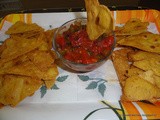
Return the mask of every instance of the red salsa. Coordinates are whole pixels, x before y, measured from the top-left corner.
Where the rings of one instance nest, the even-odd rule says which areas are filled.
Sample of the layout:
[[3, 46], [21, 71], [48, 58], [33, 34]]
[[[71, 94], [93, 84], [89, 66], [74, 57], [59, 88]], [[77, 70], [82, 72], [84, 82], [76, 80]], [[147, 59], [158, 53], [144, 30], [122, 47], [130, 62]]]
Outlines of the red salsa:
[[63, 33], [62, 35], [58, 35], [56, 39], [58, 50], [63, 57], [68, 60], [76, 63], [87, 64], [94, 63], [103, 59], [108, 55], [108, 53], [112, 47], [114, 40], [113, 36], [109, 36], [103, 35], [99, 38], [98, 39], [93, 41], [89, 39], [89, 38], [86, 31], [86, 27], [85, 25], [81, 25], [81, 23], [75, 23], [77, 24], [72, 24], [68, 30], [64, 32]]

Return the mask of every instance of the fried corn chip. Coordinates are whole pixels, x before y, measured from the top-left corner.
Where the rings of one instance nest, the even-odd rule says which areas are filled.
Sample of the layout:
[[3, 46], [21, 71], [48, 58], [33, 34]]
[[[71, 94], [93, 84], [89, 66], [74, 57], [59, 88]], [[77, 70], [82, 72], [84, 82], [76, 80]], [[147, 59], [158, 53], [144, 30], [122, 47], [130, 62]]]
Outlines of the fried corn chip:
[[149, 71], [143, 72], [140, 74], [139, 73], [139, 77], [141, 77], [141, 78], [146, 80], [152, 84], [155, 85], [155, 80], [153, 76], [154, 76], [154, 72], [151, 70], [147, 70]]
[[133, 76], [128, 78], [127, 77], [123, 91], [123, 96], [125, 96], [125, 100], [126, 99], [130, 101], [135, 101], [146, 100], [151, 101], [155, 98], [159, 98], [160, 96], [160, 89], [155, 86], [151, 83], [144, 79], [138, 76]]
[[153, 71], [155, 75], [160, 76], [160, 59], [150, 58], [151, 59], [146, 59], [138, 61], [136, 61], [132, 64], [135, 66], [143, 70], [147, 71], [148, 70], [152, 70]]
[[139, 61], [140, 60], [153, 58], [158, 59], [160, 59], [160, 55], [155, 53], [148, 52], [142, 51], [138, 51], [133, 54], [130, 54], [130, 58], [134, 61]]
[[55, 79], [58, 74], [57, 64], [56, 66], [56, 64], [52, 64], [52, 66], [47, 69], [49, 70], [45, 71], [41, 71], [43, 72], [43, 78], [41, 79], [46, 80], [50, 80]]
[[30, 60], [26, 61], [22, 63], [9, 68], [5, 70], [5, 73], [10, 74], [18, 75], [27, 76], [33, 77], [37, 78], [37, 77], [41, 79], [43, 75], [42, 74], [40, 70], [30, 61], [28, 61]]
[[[0, 47], [0, 102], [0, 107], [2, 107], [6, 105], [15, 106], [25, 98], [34, 94], [35, 91], [37, 90], [45, 83], [46, 87], [49, 89], [54, 85], [56, 78], [58, 74], [58, 70], [57, 67], [54, 62], [55, 58], [55, 53], [49, 47], [50, 42], [51, 44], [51, 37], [53, 32], [49, 31], [49, 33], [44, 33], [43, 29], [37, 25], [35, 24], [28, 24], [20, 22], [15, 23], [12, 27], [5, 33], [10, 34], [10, 38], [6, 39], [4, 43]], [[50, 35], [48, 38], [46, 36], [47, 34]]]
[[9, 28], [6, 32], [6, 34], [13, 34], [22, 33], [29, 32], [40, 31], [44, 31], [44, 29], [39, 26], [35, 23], [29, 24], [24, 23], [24, 22], [19, 21], [17, 22]]
[[3, 85], [0, 89], [1, 93], [0, 91], [0, 103], [4, 104], [5, 105], [13, 105], [13, 106], [17, 104], [20, 99], [21, 91], [23, 87], [23, 80], [17, 77], [15, 79], [13, 75], [5, 75], [2, 82], [3, 82]]
[[51, 89], [52, 88], [54, 84], [56, 79], [55, 78], [51, 80], [45, 80], [44, 83], [47, 89]]
[[107, 34], [113, 31], [114, 29], [114, 21], [110, 11], [106, 6], [102, 5], [100, 5], [98, 0], [85, 0], [85, 4], [87, 13], [87, 32], [89, 36], [89, 37], [91, 40], [95, 40], [102, 35], [102, 34], [107, 33]]
[[130, 68], [130, 64], [129, 64], [127, 55], [128, 53], [133, 51], [132, 49], [124, 48], [126, 49], [121, 49], [113, 52], [112, 57], [113, 63], [115, 68], [120, 82], [123, 87], [125, 82], [125, 81], [127, 77], [128, 69]]
[[48, 42], [49, 49], [52, 49], [52, 43], [55, 31], [58, 29], [56, 28], [54, 29], [45, 31], [45, 35], [47, 39], [47, 44]]
[[5, 71], [10, 68], [14, 66], [16, 66], [28, 60], [29, 60], [26, 55], [22, 55], [22, 56], [16, 58], [10, 61], [4, 63], [0, 68], [0, 74], [5, 74]]
[[147, 31], [147, 27], [149, 24], [149, 22], [143, 22], [139, 19], [135, 18], [131, 18], [133, 19], [128, 20], [123, 27], [116, 27], [115, 32], [115, 34], [120, 36], [121, 35], [136, 35]]
[[2, 103], [4, 105], [8, 105], [15, 106], [22, 100], [26, 97], [32, 94], [42, 85], [42, 81], [38, 80], [34, 78], [34, 79], [30, 77], [21, 76], [9, 75], [4, 75], [3, 80], [3, 85], [0, 89], [1, 93], [0, 91], [0, 103]]
[[33, 50], [41, 45], [43, 41], [40, 38], [36, 39], [25, 39], [20, 37], [16, 37], [13, 39], [14, 38], [10, 38], [5, 41], [6, 47], [6, 49], [4, 49], [1, 55], [0, 64], [0, 66], [5, 62], [9, 61], [29, 52]]
[[49, 51], [45, 51], [36, 50], [29, 52], [27, 55], [28, 57], [34, 64], [35, 65], [41, 70], [47, 70], [50, 66], [51, 68], [52, 63], [54, 63], [54, 59], [56, 58], [53, 58], [53, 57]]
[[31, 77], [27, 77], [23, 78], [24, 80], [23, 88], [21, 94], [21, 98], [19, 102], [21, 101], [28, 96], [32, 96], [35, 92], [36, 91], [41, 87], [43, 83], [42, 80]]
[[159, 89], [160, 87], [160, 76], [158, 76], [154, 75], [153, 77], [156, 85]]
[[144, 71], [143, 70], [136, 67], [132, 65], [127, 71], [127, 77], [131, 77], [132, 76], [142, 74]]
[[137, 48], [141, 50], [148, 51], [148, 52], [152, 52], [160, 54], [160, 36], [159, 34], [155, 34], [148, 32], [147, 32], [137, 35], [132, 36], [122, 39], [119, 41], [118, 40], [118, 44], [126, 46], [129, 46]]

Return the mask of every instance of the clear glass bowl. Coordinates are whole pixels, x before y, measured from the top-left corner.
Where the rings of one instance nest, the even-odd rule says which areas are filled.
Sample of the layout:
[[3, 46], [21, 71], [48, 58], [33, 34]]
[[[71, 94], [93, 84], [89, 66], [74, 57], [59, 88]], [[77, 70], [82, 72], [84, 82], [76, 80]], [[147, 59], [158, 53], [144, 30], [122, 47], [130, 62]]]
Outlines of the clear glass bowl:
[[74, 71], [79, 72], [88, 72], [93, 70], [104, 64], [111, 54], [115, 46], [116, 41], [115, 40], [114, 31], [112, 35], [114, 36], [114, 41], [112, 45], [111, 44], [111, 48], [110, 50], [104, 59], [94, 63], [88, 64], [86, 64], [76, 63], [68, 60], [63, 57], [58, 50], [58, 47], [56, 43], [57, 36], [60, 34], [63, 34], [63, 32], [68, 30], [69, 29], [71, 24], [73, 24], [78, 21], [79, 23], [80, 21], [82, 25], [86, 25], [87, 21], [87, 19], [85, 18], [76, 18], [78, 19], [73, 19], [69, 21], [68, 21], [61, 26], [57, 29], [54, 35], [53, 42], [53, 48], [55, 51], [58, 57], [62, 62], [63, 64]]

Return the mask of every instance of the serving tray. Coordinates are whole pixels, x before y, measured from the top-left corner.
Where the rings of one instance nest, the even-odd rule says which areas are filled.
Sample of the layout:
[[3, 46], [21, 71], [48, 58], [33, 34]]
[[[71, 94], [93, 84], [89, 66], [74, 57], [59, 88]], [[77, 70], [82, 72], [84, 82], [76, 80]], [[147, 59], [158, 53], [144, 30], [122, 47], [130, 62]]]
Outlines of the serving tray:
[[[54, 85], [51, 90], [47, 90], [43, 85], [33, 96], [25, 98], [19, 105], [14, 108], [7, 106], [1, 109], [0, 110], [0, 120], [45, 120], [43, 119], [50, 120], [97, 120], [95, 119], [104, 120], [118, 120], [139, 119], [137, 120], [146, 119], [160, 119], [160, 102], [156, 102], [155, 104], [152, 104], [144, 102], [120, 102], [121, 88], [114, 68], [111, 60], [108, 60], [104, 65], [95, 70], [91, 72], [85, 73], [76, 73], [68, 71], [58, 66], [59, 74]], [[47, 30], [61, 26], [64, 23], [69, 20], [76, 18], [86, 17], [86, 12], [56, 12], [52, 13], [33, 13], [15, 14], [11, 14], [2, 19], [0, 25], [0, 44], [8, 37], [5, 32], [11, 25], [17, 21], [23, 21], [27, 23], [36, 23]], [[154, 33], [160, 33], [160, 12], [155, 10], [127, 10], [123, 11], [111, 11], [115, 19], [116, 25], [124, 24], [128, 20], [131, 18], [138, 18], [144, 21], [149, 21], [150, 23], [148, 30]]]

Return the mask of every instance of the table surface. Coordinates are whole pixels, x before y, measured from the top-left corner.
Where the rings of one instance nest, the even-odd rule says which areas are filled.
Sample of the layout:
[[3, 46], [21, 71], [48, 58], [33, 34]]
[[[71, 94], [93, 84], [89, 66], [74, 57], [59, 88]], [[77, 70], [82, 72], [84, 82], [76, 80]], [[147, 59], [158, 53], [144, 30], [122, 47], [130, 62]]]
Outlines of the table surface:
[[[35, 0], [31, 1], [27, 0], [1, 0], [0, 3], [0, 17], [3, 17], [7, 15], [7, 14], [21, 12], [56, 12], [73, 11], [85, 11], [85, 7], [84, 0]], [[111, 10], [115, 10], [134, 9], [155, 9], [160, 10], [159, 4], [160, 6], [160, 0], [99, 0], [100, 3], [105, 5], [109, 7]]]

